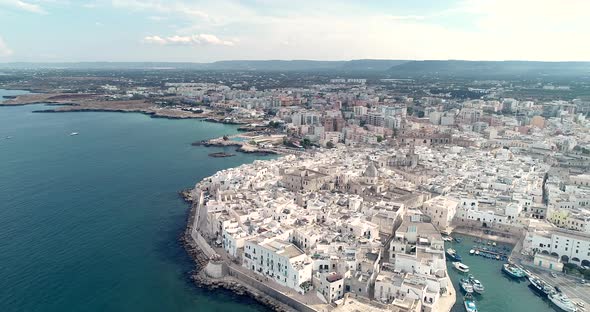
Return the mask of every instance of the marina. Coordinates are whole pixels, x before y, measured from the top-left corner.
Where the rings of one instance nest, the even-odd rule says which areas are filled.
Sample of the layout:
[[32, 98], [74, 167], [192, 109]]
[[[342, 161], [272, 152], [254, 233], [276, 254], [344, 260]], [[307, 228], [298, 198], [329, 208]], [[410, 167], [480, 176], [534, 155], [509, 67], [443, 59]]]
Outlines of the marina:
[[[524, 277], [516, 279], [510, 277], [506, 274], [502, 273], [504, 261], [496, 261], [480, 256], [475, 256], [475, 249], [473, 255], [463, 257], [462, 263], [468, 266], [470, 274], [467, 278], [471, 283], [473, 291], [468, 297], [461, 287], [461, 279], [466, 279], [466, 273], [460, 272], [454, 268], [454, 260], [447, 260], [448, 273], [453, 283], [457, 293], [456, 302], [451, 312], [478, 311], [532, 311], [539, 312], [564, 311], [559, 308], [548, 298], [540, 295], [529, 286], [529, 282]], [[483, 247], [481, 242], [477, 243], [476, 238], [459, 234], [453, 233], [453, 237], [457, 236], [463, 240], [460, 244], [455, 241], [445, 243], [445, 250], [452, 249], [458, 254], [470, 254], [470, 250], [477, 245]], [[489, 245], [485, 242], [485, 247], [495, 247], [498, 251], [505, 250], [508, 255], [513, 247], [507, 244], [496, 242], [496, 246]], [[476, 279], [483, 289], [474, 285]], [[477, 287], [481, 292], [476, 291]], [[467, 310], [468, 306], [472, 310]]]

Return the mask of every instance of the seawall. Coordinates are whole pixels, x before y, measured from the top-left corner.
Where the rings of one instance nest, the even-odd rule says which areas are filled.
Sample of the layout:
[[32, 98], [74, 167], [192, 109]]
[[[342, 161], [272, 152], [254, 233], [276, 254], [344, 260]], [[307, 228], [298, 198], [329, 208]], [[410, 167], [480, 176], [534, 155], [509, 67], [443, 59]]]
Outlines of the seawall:
[[[187, 216], [187, 226], [180, 239], [187, 252], [195, 263], [195, 269], [190, 272], [190, 278], [199, 287], [210, 289], [226, 289], [238, 295], [244, 295], [252, 298], [261, 304], [275, 311], [286, 312], [298, 311], [313, 312], [317, 311], [304, 305], [299, 302], [288, 297], [256, 280], [237, 271], [229, 266], [222, 260], [218, 256], [215, 251], [206, 241], [195, 227], [195, 222], [199, 217], [200, 204], [201, 198], [200, 192], [197, 187], [194, 191], [185, 190], [180, 193], [183, 198], [192, 205]], [[206, 272], [207, 264], [221, 265], [222, 278], [212, 278]]]

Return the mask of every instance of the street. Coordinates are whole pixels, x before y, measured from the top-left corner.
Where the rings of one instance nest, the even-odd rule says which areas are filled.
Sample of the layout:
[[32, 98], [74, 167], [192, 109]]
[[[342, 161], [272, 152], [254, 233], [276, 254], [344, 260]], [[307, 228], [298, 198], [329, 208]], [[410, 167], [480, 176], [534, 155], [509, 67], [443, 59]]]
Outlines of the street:
[[584, 301], [586, 309], [590, 309], [590, 284], [582, 284], [579, 282], [580, 278], [565, 275], [562, 273], [555, 272], [556, 277], [551, 277], [551, 271], [546, 270], [531, 266], [526, 266], [526, 269], [530, 271], [551, 285], [555, 287], [556, 286], [570, 298], [573, 302]]

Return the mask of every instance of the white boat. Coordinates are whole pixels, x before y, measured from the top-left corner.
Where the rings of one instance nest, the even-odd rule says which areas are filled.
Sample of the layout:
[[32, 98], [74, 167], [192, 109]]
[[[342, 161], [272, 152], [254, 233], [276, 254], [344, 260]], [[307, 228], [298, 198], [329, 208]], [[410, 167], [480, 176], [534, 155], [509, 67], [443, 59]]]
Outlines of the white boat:
[[453, 266], [459, 271], [465, 273], [469, 272], [469, 267], [466, 265], [462, 263], [457, 261], [458, 262], [453, 262]]
[[470, 275], [469, 278], [469, 280], [471, 284], [473, 287], [474, 292], [478, 293], [479, 294], [483, 294], [485, 290], [485, 288], [482, 283], [478, 280], [472, 275]]
[[469, 251], [470, 255], [474, 255], [475, 251], [476, 250], [472, 249]]
[[453, 241], [453, 238], [449, 236], [442, 236], [442, 239], [445, 241], [449, 242]]
[[480, 253], [479, 249], [478, 251], [477, 249], [475, 252], [475, 255], [479, 255]]
[[578, 311], [577, 307], [575, 305], [565, 294], [558, 292], [554, 292], [548, 296], [552, 303], [562, 310], [568, 312], [574, 312]]
[[461, 279], [460, 282], [461, 289], [466, 293], [468, 294], [473, 293], [474, 289], [473, 285], [470, 283], [468, 279]]
[[79, 134], [78, 132], [73, 132], [69, 135], [71, 136], [75, 136]]

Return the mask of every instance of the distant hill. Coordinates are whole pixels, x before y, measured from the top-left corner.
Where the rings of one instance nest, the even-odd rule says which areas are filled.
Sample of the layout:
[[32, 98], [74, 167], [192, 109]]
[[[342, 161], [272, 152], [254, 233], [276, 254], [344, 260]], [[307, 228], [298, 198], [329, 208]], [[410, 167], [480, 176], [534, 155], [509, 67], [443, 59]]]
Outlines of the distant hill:
[[522, 61], [472, 61], [450, 60], [446, 61], [430, 60], [424, 61], [411, 61], [401, 64], [393, 66], [389, 69], [388, 73], [394, 76], [412, 77], [423, 76], [437, 76], [460, 77], [470, 78], [471, 77], [486, 77], [490, 78], [511, 77], [554, 76], [579, 76], [590, 75], [590, 62], [544, 62]]
[[96, 70], [101, 69], [105, 70], [116, 69], [175, 69], [198, 70], [222, 70], [253, 71], [365, 71], [384, 72], [393, 66], [401, 64], [408, 61], [390, 60], [368, 60], [334, 61], [292, 60], [232, 60], [228, 61], [219, 61], [211, 63], [165, 62], [83, 62], [61, 63], [0, 63], [0, 68], [5, 69], [26, 69], [43, 68], [47, 69], [51, 68], [56, 69], [92, 69]]
[[540, 62], [518, 61], [472, 61], [450, 60], [434, 60], [416, 61], [394, 60], [360, 59], [361, 60], [339, 61], [287, 60], [240, 60], [220, 61], [209, 63], [172, 62], [83, 62], [61, 63], [0, 63], [0, 69], [30, 69], [43, 68], [85, 70], [108, 70], [125, 69], [140, 70], [163, 69], [186, 70], [255, 71], [294, 71], [308, 72], [371, 73], [392, 77], [413, 77], [432, 76], [466, 78], [511, 78], [542, 76], [565, 77], [590, 76], [590, 62]]

